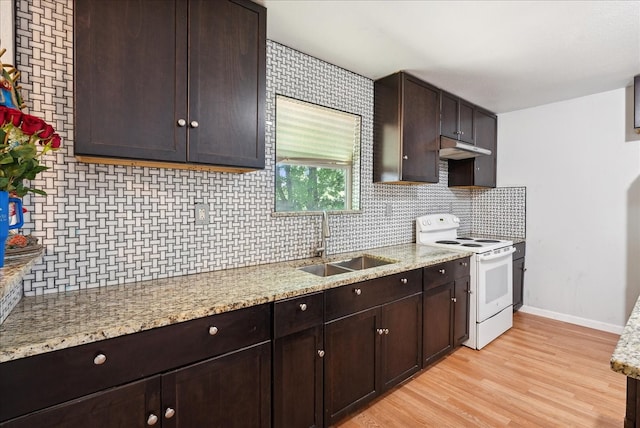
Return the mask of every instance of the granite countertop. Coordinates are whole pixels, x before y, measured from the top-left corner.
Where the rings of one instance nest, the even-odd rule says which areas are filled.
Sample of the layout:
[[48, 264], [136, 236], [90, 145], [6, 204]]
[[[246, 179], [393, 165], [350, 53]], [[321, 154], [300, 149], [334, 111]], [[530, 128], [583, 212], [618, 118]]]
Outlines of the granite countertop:
[[638, 299], [626, 324], [611, 358], [610, 363], [612, 370], [633, 378], [640, 379], [640, 299]]
[[0, 327], [0, 363], [43, 353], [146, 330], [175, 323], [336, 287], [431, 265], [472, 255], [471, 253], [410, 244], [400, 245], [329, 256], [329, 260], [342, 260], [363, 254], [367, 254], [398, 261], [392, 264], [328, 277], [319, 277], [294, 268], [316, 263], [324, 260], [315, 258], [198, 274], [48, 295], [23, 298]]
[[21, 288], [23, 278], [31, 269], [35, 263], [41, 260], [43, 254], [43, 250], [35, 254], [23, 257], [19, 257], [12, 259], [6, 259], [5, 262], [4, 267], [0, 268], [0, 299], [4, 297], [10, 293], [13, 287], [20, 286]]

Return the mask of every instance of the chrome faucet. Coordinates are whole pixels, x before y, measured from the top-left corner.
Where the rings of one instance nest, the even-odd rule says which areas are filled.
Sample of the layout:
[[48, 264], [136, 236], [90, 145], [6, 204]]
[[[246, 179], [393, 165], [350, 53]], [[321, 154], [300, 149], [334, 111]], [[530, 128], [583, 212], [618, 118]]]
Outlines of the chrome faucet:
[[317, 252], [318, 256], [323, 257], [327, 255], [327, 238], [330, 238], [330, 231], [328, 218], [328, 214], [326, 210], [322, 210], [321, 234], [322, 242], [321, 247], [317, 248]]

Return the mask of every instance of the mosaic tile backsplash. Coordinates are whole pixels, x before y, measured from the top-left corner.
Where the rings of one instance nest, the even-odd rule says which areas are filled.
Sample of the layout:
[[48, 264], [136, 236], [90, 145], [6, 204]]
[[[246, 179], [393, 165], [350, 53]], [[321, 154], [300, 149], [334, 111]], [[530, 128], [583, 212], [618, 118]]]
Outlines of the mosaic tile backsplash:
[[[29, 112], [40, 116], [53, 125], [63, 138], [63, 147], [46, 164], [52, 168], [39, 176], [37, 186], [47, 191], [48, 196], [25, 197], [28, 210], [24, 232], [36, 234], [45, 248], [45, 257], [24, 280], [25, 295], [53, 293], [309, 257], [320, 244], [320, 215], [273, 215], [275, 94], [280, 94], [362, 115], [361, 184], [361, 211], [357, 214], [330, 214], [332, 236], [328, 243], [329, 254], [411, 242], [415, 241], [414, 218], [428, 213], [451, 212], [461, 217], [463, 234], [476, 227], [485, 230], [481, 220], [471, 221], [474, 208], [488, 213], [494, 204], [507, 207], [498, 210], [524, 212], [524, 191], [517, 189], [497, 189], [497, 194], [447, 188], [447, 163], [441, 162], [440, 184], [417, 186], [397, 186], [372, 183], [373, 107], [373, 81], [369, 79], [271, 41], [267, 45], [266, 170], [241, 175], [225, 173], [86, 164], [77, 162], [73, 156], [73, 0], [17, 0], [17, 65], [22, 73], [21, 81]], [[194, 203], [209, 204], [210, 225], [195, 225]], [[523, 216], [497, 230], [524, 232]]]

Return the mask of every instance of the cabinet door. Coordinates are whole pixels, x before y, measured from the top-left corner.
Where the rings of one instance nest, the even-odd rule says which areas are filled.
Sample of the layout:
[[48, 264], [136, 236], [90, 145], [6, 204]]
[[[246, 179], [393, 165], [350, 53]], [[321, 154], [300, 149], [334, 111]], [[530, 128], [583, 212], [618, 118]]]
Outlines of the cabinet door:
[[264, 114], [266, 90], [266, 10], [261, 6], [246, 0], [222, 1], [190, 0], [189, 5], [189, 127], [195, 120], [199, 127], [190, 127], [188, 162], [244, 167], [264, 168]]
[[420, 293], [405, 298], [382, 306], [381, 328], [384, 332], [381, 344], [381, 356], [380, 360], [382, 365], [381, 372], [383, 389], [387, 389], [401, 382], [420, 370], [421, 366], [422, 342], [422, 294]]
[[154, 417], [159, 421], [160, 417], [160, 376], [136, 382], [94, 394], [21, 417], [0, 424], [1, 428], [32, 428], [36, 427], [59, 428], [123, 428], [145, 428], [152, 422]]
[[404, 75], [403, 86], [403, 142], [402, 180], [413, 182], [428, 182], [437, 183], [439, 179], [438, 157], [439, 145], [438, 125], [439, 115], [439, 91], [415, 79]]
[[453, 312], [454, 316], [453, 327], [454, 346], [459, 346], [469, 338], [469, 328], [470, 280], [470, 276], [460, 278], [456, 278], [454, 286], [454, 303]]
[[[162, 375], [163, 428], [220, 427], [235, 427], [239, 428], [252, 427], [269, 427], [271, 422], [271, 342], [269, 341], [196, 364]], [[175, 410], [173, 416], [167, 417], [169, 409]]]
[[325, 424], [331, 425], [353, 410], [374, 398], [380, 389], [376, 363], [380, 347], [380, 336], [376, 330], [380, 324], [380, 309], [377, 307], [325, 324]]
[[101, 0], [75, 0], [74, 5], [74, 72], [75, 132], [74, 149], [76, 155], [86, 155], [185, 162], [186, 158], [186, 128], [176, 127], [176, 119], [186, 117], [187, 77], [186, 7], [182, 2], [174, 0], [158, 0], [151, 2], [124, 0], [115, 3]]
[[460, 100], [459, 103], [459, 139], [470, 144], [474, 144], [474, 133], [475, 129], [474, 124], [474, 106], [464, 101]]
[[474, 112], [475, 118], [475, 126], [476, 134], [475, 141], [477, 146], [491, 150], [492, 154], [487, 156], [480, 156], [475, 159], [474, 182], [474, 186], [491, 187], [496, 187], [496, 170], [497, 148], [497, 118], [482, 111], [477, 110]]
[[458, 139], [459, 134], [458, 119], [458, 98], [449, 93], [442, 92], [441, 97], [441, 127], [440, 134], [454, 139]]
[[514, 312], [518, 310], [523, 304], [523, 286], [524, 282], [525, 262], [525, 258], [520, 258], [513, 261], [513, 308]]
[[319, 352], [323, 353], [323, 326], [320, 325], [309, 329], [277, 339], [274, 343], [273, 379], [274, 403], [274, 427], [279, 428], [296, 428], [323, 427], [323, 360]]
[[452, 297], [454, 282], [451, 282], [425, 291], [423, 297], [423, 361], [425, 367], [436, 361], [451, 351], [453, 347], [452, 336]]

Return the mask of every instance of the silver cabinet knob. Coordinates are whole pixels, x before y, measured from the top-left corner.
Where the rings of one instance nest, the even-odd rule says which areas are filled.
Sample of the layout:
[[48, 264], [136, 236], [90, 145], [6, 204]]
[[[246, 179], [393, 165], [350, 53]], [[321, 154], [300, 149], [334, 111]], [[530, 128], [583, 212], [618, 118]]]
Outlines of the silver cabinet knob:
[[307, 304], [305, 303], [303, 303], [299, 305], [301, 311], [306, 311], [307, 309]]
[[181, 118], [177, 120], [177, 124], [179, 127], [183, 127], [186, 126], [186, 120]]
[[403, 159], [406, 160], [410, 159], [409, 158], [408, 155], [403, 155]]
[[444, 275], [446, 272], [446, 270], [444, 269], [440, 269], [438, 272]]
[[193, 128], [198, 128], [199, 124], [196, 120], [190, 122], [190, 127]]
[[452, 297], [451, 299], [453, 303], [456, 303], [457, 302], [457, 298], [456, 297]]
[[151, 413], [148, 417], [147, 421], [147, 425], [151, 426], [155, 425], [158, 421], [158, 417], [155, 414]]
[[219, 330], [218, 329], [216, 326], [210, 326], [209, 329], [209, 335], [213, 336], [217, 334]]
[[166, 419], [168, 419], [172, 418], [175, 414], [175, 410], [173, 408], [169, 407], [166, 408], [164, 415]]
[[93, 361], [95, 365], [101, 365], [105, 363], [107, 359], [106, 355], [105, 355], [101, 353], [97, 355], [96, 355]]
[[480, 167], [476, 167], [476, 170], [479, 171], [480, 171]]
[[409, 281], [405, 278], [401, 278], [400, 281], [402, 284], [407, 284], [408, 282]]
[[377, 329], [377, 333], [380, 335], [383, 335], [384, 334], [384, 330], [382, 329]]
[[318, 350], [317, 352], [320, 358], [323, 358], [325, 354], [325, 351], [323, 350]]
[[384, 329], [384, 334], [387, 335], [389, 334], [389, 329]]
[[469, 264], [466, 262], [461, 262], [461, 265], [465, 267]]
[[355, 290], [354, 288], [354, 293], [359, 296], [360, 294], [361, 296], [362, 290], [360, 288], [356, 288]]

